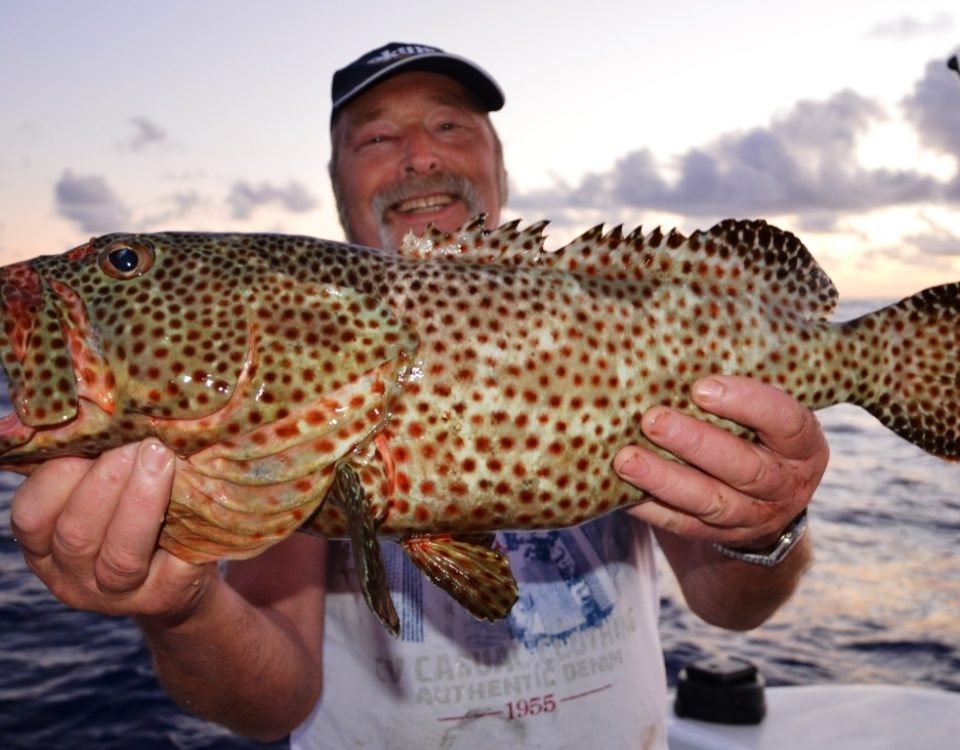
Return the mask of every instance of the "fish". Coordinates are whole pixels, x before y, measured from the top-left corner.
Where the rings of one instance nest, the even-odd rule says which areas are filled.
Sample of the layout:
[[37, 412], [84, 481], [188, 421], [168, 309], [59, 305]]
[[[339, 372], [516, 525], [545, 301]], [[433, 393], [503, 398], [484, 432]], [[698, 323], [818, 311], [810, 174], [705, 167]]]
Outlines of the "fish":
[[777, 385], [813, 410], [844, 402], [859, 405], [905, 439], [946, 460], [960, 459], [960, 283], [938, 285], [853, 321], [831, 322], [839, 292], [797, 236], [760, 220], [725, 220], [693, 233], [592, 228], [559, 250], [544, 250], [546, 221], [520, 226], [519, 219], [488, 230], [479, 216], [452, 233], [430, 227], [420, 236], [407, 235], [397, 253], [294, 235], [181, 232], [110, 234], [62, 253], [0, 268], [0, 362], [7, 376], [13, 411], [0, 421], [0, 469], [28, 474], [53, 456], [94, 456], [119, 445], [155, 436], [176, 454], [175, 480], [158, 545], [190, 563], [252, 557], [296, 531], [351, 540], [362, 594], [389, 632], [400, 633], [381, 557], [380, 541], [399, 543], [420, 570], [476, 617], [493, 621], [507, 616], [519, 593], [508, 559], [495, 542], [495, 531], [564, 528], [651, 499], [615, 475], [611, 459], [627, 444], [651, 445], [641, 433], [641, 416], [654, 405], [668, 405], [755, 440], [751, 430], [699, 410], [688, 394], [694, 380], [713, 374], [740, 374]]

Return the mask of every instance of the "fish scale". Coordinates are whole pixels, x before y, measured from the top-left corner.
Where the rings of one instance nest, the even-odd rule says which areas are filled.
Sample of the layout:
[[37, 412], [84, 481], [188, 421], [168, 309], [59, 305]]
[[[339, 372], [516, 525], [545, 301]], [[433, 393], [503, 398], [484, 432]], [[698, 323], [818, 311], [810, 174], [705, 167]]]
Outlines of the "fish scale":
[[4, 323], [0, 340], [0, 360], [9, 378], [15, 411], [0, 422], [0, 467], [27, 474], [53, 455], [93, 456], [124, 443], [155, 435], [177, 453], [174, 489], [159, 544], [188, 561], [251, 557], [296, 530], [352, 540], [365, 598], [390, 631], [400, 628], [386, 585], [378, 538], [399, 542], [425, 574], [479, 618], [503, 618], [518, 596], [507, 558], [492, 542], [496, 530], [562, 528], [650, 499], [614, 474], [611, 460], [621, 446], [638, 443], [659, 451], [641, 434], [641, 415], [655, 405], [669, 405], [755, 440], [752, 431], [699, 410], [689, 399], [689, 385], [707, 374], [740, 374], [776, 384], [814, 410], [845, 401], [860, 405], [906, 439], [947, 460], [960, 458], [960, 284], [938, 286], [852, 322], [830, 323], [839, 295], [826, 275], [796, 236], [759, 221], [727, 221], [693, 234], [592, 229], [556, 252], [543, 251], [544, 221], [521, 229], [517, 221], [486, 231], [480, 218], [449, 234], [430, 228], [393, 254], [305, 237], [256, 234], [166, 233], [98, 237], [68, 253], [0, 268]]

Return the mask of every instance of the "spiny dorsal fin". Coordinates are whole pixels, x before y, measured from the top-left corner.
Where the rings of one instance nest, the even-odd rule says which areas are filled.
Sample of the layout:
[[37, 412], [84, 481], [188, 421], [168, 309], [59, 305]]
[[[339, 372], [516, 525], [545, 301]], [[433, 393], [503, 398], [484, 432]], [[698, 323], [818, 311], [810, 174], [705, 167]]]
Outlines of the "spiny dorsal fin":
[[689, 238], [674, 229], [665, 234], [659, 227], [644, 235], [640, 226], [625, 236], [621, 225], [604, 234], [602, 224], [591, 228], [565, 246], [553, 252], [543, 250], [545, 220], [518, 230], [519, 221], [512, 221], [492, 230], [484, 230], [481, 215], [451, 234], [442, 232], [431, 225], [420, 239], [409, 233], [399, 251], [401, 256], [412, 259], [439, 259], [463, 262], [549, 268], [577, 275], [611, 280], [682, 284], [702, 287], [705, 292], [729, 296], [752, 295], [767, 304], [778, 305], [812, 319], [828, 319], [836, 308], [838, 293], [829, 278], [795, 235], [758, 220], [724, 220], [705, 231], [694, 231]]
[[538, 260], [542, 265], [580, 275], [613, 279], [696, 285], [716, 294], [756, 296], [765, 302], [795, 310], [806, 317], [828, 319], [835, 310], [838, 294], [830, 279], [795, 235], [760, 221], [726, 219], [705, 231], [696, 231], [688, 238], [675, 229], [665, 234], [659, 227], [645, 235], [639, 227], [625, 237], [619, 225], [605, 235], [600, 227], [593, 228], [554, 253], [544, 253]]
[[492, 230], [484, 229], [485, 216], [481, 214], [453, 232], [447, 233], [430, 224], [419, 237], [410, 232], [404, 237], [397, 252], [400, 257], [415, 260], [436, 260], [447, 259], [479, 264], [494, 263], [505, 265], [523, 265], [531, 263], [543, 250], [544, 235], [542, 230], [548, 225], [548, 221], [541, 221], [518, 230], [520, 219], [508, 222]]

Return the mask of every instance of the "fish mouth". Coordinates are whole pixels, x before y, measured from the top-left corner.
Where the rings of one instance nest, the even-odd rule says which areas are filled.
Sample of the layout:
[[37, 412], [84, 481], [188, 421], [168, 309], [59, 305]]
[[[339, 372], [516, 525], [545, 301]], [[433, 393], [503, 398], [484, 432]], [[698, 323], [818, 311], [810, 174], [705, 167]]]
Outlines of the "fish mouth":
[[11, 416], [16, 417], [16, 413], [13, 406], [10, 394], [8, 379], [4, 370], [0, 366], [0, 436], [6, 424]]
[[8, 377], [4, 369], [0, 366], [0, 469], [16, 471], [15, 467], [7, 464], [8, 460], [17, 463], [17, 458], [6, 454], [30, 442], [36, 431], [23, 423], [13, 405]]
[[69, 421], [76, 416], [79, 402], [73, 346], [78, 323], [75, 301], [76, 295], [68, 286], [47, 278], [28, 262], [11, 265], [0, 270], [0, 302], [3, 314], [3, 324], [0, 330], [0, 364], [6, 375], [9, 399], [21, 422], [30, 426], [43, 428]]
[[17, 387], [3, 367], [0, 367], [0, 471], [9, 471], [29, 475], [46, 460], [57, 456], [74, 455], [96, 456], [102, 451], [96, 447], [96, 441], [86, 447], [77, 445], [77, 440], [88, 434], [104, 434], [109, 430], [111, 415], [101, 404], [83, 395], [78, 396], [75, 406], [69, 403], [59, 412], [54, 409], [44, 413], [39, 405], [47, 402], [44, 396], [24, 398], [17, 397], [26, 390]]
[[78, 364], [85, 364], [84, 333], [89, 327], [77, 293], [67, 285], [47, 276], [27, 262], [0, 268], [0, 309], [3, 313], [0, 328], [0, 379], [0, 465], [37, 463], [37, 451], [48, 452], [59, 437], [73, 429], [83, 407], [81, 401], [91, 389], [78, 379]]

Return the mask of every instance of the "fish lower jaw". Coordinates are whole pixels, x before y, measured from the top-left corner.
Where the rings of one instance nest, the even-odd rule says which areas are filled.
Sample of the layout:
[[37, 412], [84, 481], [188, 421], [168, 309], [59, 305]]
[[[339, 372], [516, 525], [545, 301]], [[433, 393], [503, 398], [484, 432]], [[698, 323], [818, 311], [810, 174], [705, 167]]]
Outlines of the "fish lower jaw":
[[[111, 430], [112, 416], [104, 411], [95, 403], [80, 399], [76, 416], [71, 419], [48, 425], [34, 426], [24, 423], [15, 411], [0, 419], [0, 464], [16, 466], [37, 465], [51, 458], [63, 456], [74, 456], [93, 457], [124, 442], [132, 442], [139, 438], [132, 435], [122, 435], [115, 428]], [[113, 435], [109, 441], [103, 441], [102, 435]], [[19, 473], [27, 473], [20, 469], [11, 468]]]

